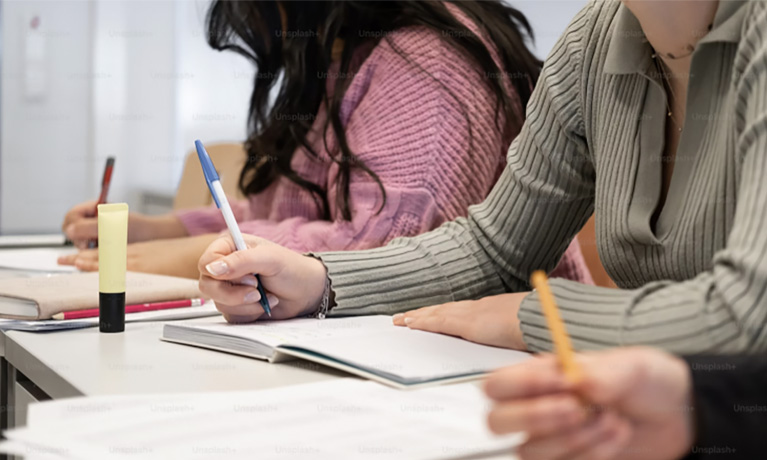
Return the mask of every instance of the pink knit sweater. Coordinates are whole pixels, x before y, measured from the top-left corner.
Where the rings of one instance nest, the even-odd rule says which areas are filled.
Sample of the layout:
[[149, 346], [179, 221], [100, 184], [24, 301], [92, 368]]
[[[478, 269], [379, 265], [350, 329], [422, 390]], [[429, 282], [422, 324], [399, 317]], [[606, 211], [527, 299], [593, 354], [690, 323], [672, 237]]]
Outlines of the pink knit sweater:
[[[386, 191], [386, 202], [379, 213], [382, 198], [378, 185], [363, 173], [353, 171], [350, 186], [351, 221], [344, 221], [336, 204], [334, 183], [339, 169], [330, 160], [319, 132], [326, 116], [324, 108], [320, 108], [310, 140], [323, 161], [312, 160], [301, 148], [295, 154], [291, 163], [297, 173], [327, 190], [332, 221], [322, 220], [311, 194], [286, 179], [277, 180], [264, 192], [232, 205], [243, 232], [259, 236], [300, 252], [312, 252], [365, 249], [382, 246], [394, 238], [418, 235], [456, 218], [466, 215], [468, 206], [483, 201], [505, 165], [505, 153], [511, 137], [518, 132], [518, 127], [505, 134], [495, 124], [496, 99], [481, 73], [459, 52], [442, 39], [438, 33], [419, 27], [410, 27], [390, 34], [366, 53], [343, 98], [341, 114], [350, 148], [381, 180]], [[207, 208], [177, 213], [190, 235], [215, 232], [226, 228], [218, 209]], [[588, 283], [592, 281], [576, 241], [570, 246], [554, 275]], [[336, 75], [329, 73], [328, 89], [332, 89]], [[328, 143], [332, 151], [336, 139], [329, 132]], [[498, 126], [504, 126], [505, 120], [500, 117]]]

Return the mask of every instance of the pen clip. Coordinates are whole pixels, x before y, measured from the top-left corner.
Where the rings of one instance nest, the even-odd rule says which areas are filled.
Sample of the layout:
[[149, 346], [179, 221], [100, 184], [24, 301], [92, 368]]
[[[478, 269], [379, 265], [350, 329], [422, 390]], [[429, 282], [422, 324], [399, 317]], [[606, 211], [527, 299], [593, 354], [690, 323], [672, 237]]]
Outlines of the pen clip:
[[195, 140], [195, 145], [200, 163], [202, 168], [205, 179], [214, 201], [217, 207], [222, 208], [216, 192], [213, 186], [213, 182], [219, 180], [218, 174], [208, 154], [200, 140]]

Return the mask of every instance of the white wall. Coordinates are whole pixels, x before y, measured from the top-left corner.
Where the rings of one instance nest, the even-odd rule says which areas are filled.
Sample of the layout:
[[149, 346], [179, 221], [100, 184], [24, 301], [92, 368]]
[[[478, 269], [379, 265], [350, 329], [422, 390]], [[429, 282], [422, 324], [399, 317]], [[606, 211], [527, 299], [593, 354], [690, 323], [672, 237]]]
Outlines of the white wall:
[[[244, 57], [212, 51], [205, 41], [204, 16], [210, 0], [48, 0], [5, 0], [2, 5], [2, 88], [0, 95], [0, 233], [44, 232], [57, 230], [64, 213], [72, 204], [96, 197], [105, 157], [117, 157], [110, 201], [126, 201], [135, 209], [140, 192], [148, 191], [171, 195], [177, 186], [186, 153], [192, 149], [194, 138], [206, 142], [244, 140], [248, 103], [254, 71]], [[537, 54], [544, 58], [572, 16], [585, 4], [585, 0], [522, 0], [509, 2], [526, 14], [535, 29]], [[28, 101], [24, 96], [23, 33], [32, 15], [40, 15], [45, 42], [45, 71], [47, 86], [44, 97]]]
[[[61, 212], [76, 197], [84, 196], [90, 185], [83, 181], [89, 162], [91, 60], [90, 55], [90, 4], [86, 2], [63, 2], [26, 0], [2, 2], [2, 77], [0, 93], [0, 229], [6, 233], [30, 231], [55, 228]], [[40, 31], [44, 54], [41, 71], [45, 75], [42, 94], [27, 97], [29, 82], [25, 63], [26, 37], [32, 18], [37, 15], [40, 20]]]
[[505, 2], [524, 13], [531, 24], [535, 35], [535, 52], [541, 59], [545, 58], [562, 33], [565, 27], [576, 14], [588, 2], [585, 0], [505, 0]]

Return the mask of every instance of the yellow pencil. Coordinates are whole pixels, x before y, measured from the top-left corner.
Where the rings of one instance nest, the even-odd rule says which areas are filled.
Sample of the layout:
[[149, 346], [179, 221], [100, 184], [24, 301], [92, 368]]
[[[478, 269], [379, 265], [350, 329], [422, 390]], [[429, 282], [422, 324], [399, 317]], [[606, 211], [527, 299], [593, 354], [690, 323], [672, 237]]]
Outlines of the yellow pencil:
[[535, 271], [531, 277], [531, 284], [538, 292], [541, 305], [554, 343], [557, 356], [567, 379], [574, 383], [579, 382], [582, 376], [580, 368], [575, 361], [571, 341], [561, 317], [553, 295], [550, 289], [545, 271]]

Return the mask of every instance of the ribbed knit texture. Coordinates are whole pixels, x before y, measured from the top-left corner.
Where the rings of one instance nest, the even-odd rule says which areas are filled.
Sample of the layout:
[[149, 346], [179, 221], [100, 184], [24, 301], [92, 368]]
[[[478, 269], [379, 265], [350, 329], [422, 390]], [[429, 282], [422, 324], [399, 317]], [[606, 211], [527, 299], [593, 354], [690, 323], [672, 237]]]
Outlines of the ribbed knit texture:
[[[533, 269], [553, 269], [565, 248], [596, 207], [597, 243], [607, 271], [621, 289], [609, 289], [553, 279], [552, 287], [575, 346], [584, 349], [643, 343], [685, 353], [767, 349], [767, 129], [767, 6], [766, 2], [720, 3], [724, 11], [741, 8], [728, 19], [731, 29], [714, 30], [706, 43], [700, 43], [692, 62], [687, 122], [679, 147], [670, 194], [655, 230], [649, 225], [660, 188], [662, 146], [666, 113], [661, 82], [635, 72], [606, 72], [605, 67], [618, 16], [629, 14], [617, 1], [595, 1], [578, 14], [551, 53], [528, 108], [528, 120], [508, 152], [508, 163], [502, 176], [484, 203], [470, 208], [469, 215], [416, 238], [396, 240], [383, 249], [320, 255], [328, 268], [337, 304], [332, 314], [360, 314], [401, 311], [427, 305], [530, 289], [528, 278]], [[526, 343], [534, 351], [553, 349], [535, 292], [524, 299], [519, 316]], [[651, 68], [649, 45], [645, 43], [641, 61], [620, 54], [619, 58]], [[642, 42], [642, 37], [618, 29], [616, 35]]]
[[[505, 117], [501, 116], [496, 126], [496, 98], [478, 67], [436, 33], [425, 28], [411, 27], [390, 34], [371, 50], [356, 72], [342, 102], [341, 114], [350, 148], [381, 180], [386, 190], [386, 203], [379, 213], [382, 199], [379, 187], [365, 173], [353, 173], [350, 186], [352, 221], [344, 221], [336, 204], [335, 183], [339, 168], [331, 162], [319, 131], [327, 114], [322, 107], [315, 123], [312, 145], [323, 161], [312, 160], [303, 149], [296, 152], [291, 164], [299, 175], [329, 190], [330, 213], [334, 221], [322, 220], [312, 195], [286, 179], [276, 181], [266, 191], [232, 206], [243, 232], [260, 236], [300, 252], [378, 248], [396, 237], [417, 235], [437, 227], [444, 222], [466, 214], [468, 206], [480, 202], [486, 197], [505, 165], [505, 152], [511, 139], [520, 129], [505, 127]], [[191, 235], [222, 231], [226, 226], [217, 208], [181, 212], [177, 214]], [[556, 275], [590, 283], [591, 279], [578, 245], [573, 243]], [[327, 87], [332, 91], [335, 75], [331, 70]], [[332, 151], [336, 139], [329, 133], [329, 146]], [[507, 90], [514, 90], [506, 79]], [[477, 32], [473, 24], [466, 24]]]

